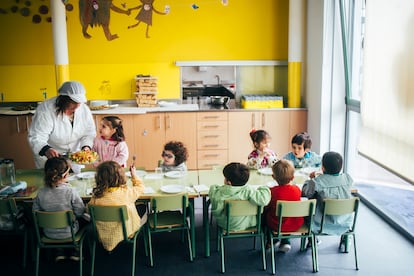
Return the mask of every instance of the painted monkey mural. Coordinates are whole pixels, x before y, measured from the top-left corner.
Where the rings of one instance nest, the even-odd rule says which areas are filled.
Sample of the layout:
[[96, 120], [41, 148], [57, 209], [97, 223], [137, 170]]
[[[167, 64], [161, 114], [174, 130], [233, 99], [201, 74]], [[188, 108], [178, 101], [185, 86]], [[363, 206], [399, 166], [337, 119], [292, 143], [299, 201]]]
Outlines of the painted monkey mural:
[[84, 37], [89, 39], [91, 37], [87, 32], [88, 27], [102, 26], [105, 36], [108, 41], [118, 38], [118, 34], [111, 34], [109, 29], [110, 17], [110, 12], [112, 11], [127, 15], [131, 14], [129, 10], [124, 10], [114, 5], [111, 0], [79, 0], [79, 4], [80, 20], [82, 27], [82, 32]]
[[146, 28], [146, 38], [149, 38], [149, 26], [152, 26], [152, 18], [153, 12], [154, 12], [161, 15], [166, 15], [166, 13], [156, 10], [153, 6], [153, 4], [155, 0], [139, 0], [142, 4], [136, 7], [128, 9], [129, 12], [136, 9], [140, 9], [138, 14], [135, 19], [138, 21], [136, 24], [128, 26], [128, 29], [136, 27], [142, 22], [143, 22], [147, 25]]

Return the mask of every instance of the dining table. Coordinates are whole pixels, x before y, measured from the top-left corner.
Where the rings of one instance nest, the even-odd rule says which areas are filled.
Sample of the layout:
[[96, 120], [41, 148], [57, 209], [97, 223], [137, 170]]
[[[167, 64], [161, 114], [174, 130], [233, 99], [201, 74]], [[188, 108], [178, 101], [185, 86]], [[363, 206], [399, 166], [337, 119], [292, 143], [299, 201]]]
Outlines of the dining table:
[[[209, 210], [209, 205], [208, 194], [211, 185], [224, 185], [223, 166], [216, 166], [209, 170], [190, 170], [186, 172], [176, 172], [158, 173], [151, 171], [137, 170], [136, 173], [143, 181], [145, 188], [144, 192], [139, 200], [148, 202], [152, 197], [172, 194], [181, 192], [185, 192], [192, 201], [197, 198], [202, 198], [203, 231], [205, 246], [205, 257], [210, 256], [210, 233]], [[38, 190], [43, 186], [44, 180], [44, 174], [42, 169], [34, 169], [32, 170], [16, 170], [16, 181], [27, 181], [27, 189], [12, 195], [16, 200], [24, 200], [29, 201], [35, 198]], [[92, 195], [92, 190], [95, 186], [95, 171], [90, 169], [76, 174], [71, 174], [68, 181], [71, 186], [78, 191], [85, 203], [88, 202]], [[267, 169], [265, 170], [251, 170], [249, 179], [246, 185], [250, 185], [254, 187], [265, 186], [271, 187], [278, 184], [273, 178], [271, 170]], [[295, 171], [295, 178], [292, 182], [301, 187], [306, 180], [309, 179], [309, 171], [301, 169]], [[126, 169], [126, 174], [128, 179], [127, 184], [132, 185], [130, 178], [130, 173]]]

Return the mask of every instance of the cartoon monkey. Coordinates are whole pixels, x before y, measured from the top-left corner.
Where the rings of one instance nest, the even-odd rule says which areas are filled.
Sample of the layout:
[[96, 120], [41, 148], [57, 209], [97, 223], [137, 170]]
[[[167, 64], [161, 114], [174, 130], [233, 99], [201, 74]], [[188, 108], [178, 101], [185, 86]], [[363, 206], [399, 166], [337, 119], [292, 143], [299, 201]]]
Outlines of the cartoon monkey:
[[153, 4], [155, 0], [141, 0], [139, 1], [143, 4], [136, 7], [128, 9], [129, 12], [135, 9], [140, 9], [139, 13], [138, 14], [135, 19], [138, 21], [136, 24], [128, 26], [128, 29], [136, 27], [141, 23], [139, 22], [145, 22], [143, 23], [147, 24], [146, 31], [146, 38], [149, 38], [149, 26], [152, 26], [152, 12], [154, 12], [161, 15], [167, 14], [156, 10], [153, 6]]
[[125, 14], [130, 15], [130, 10], [124, 10], [114, 5], [111, 0], [79, 0], [79, 5], [80, 19], [82, 27], [82, 32], [84, 37], [88, 39], [92, 37], [87, 33], [88, 26], [94, 27], [95, 26], [102, 26], [105, 35], [108, 41], [118, 38], [118, 34], [111, 34], [109, 29], [110, 17], [110, 11], [112, 11]]

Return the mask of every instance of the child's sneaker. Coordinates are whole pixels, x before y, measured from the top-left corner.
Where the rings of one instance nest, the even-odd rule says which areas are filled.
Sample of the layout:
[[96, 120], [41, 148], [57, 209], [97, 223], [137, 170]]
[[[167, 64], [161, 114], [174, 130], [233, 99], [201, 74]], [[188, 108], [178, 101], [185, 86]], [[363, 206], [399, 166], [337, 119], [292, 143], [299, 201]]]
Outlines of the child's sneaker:
[[[278, 240], [274, 240], [274, 247], [276, 248], [280, 246], [280, 241]], [[271, 245], [270, 241], [267, 241], [266, 245], [265, 249], [266, 247], [266, 250], [270, 250], [271, 246]]]
[[55, 252], [55, 262], [58, 262], [66, 259], [68, 257], [66, 257], [64, 249], [61, 248], [57, 248]]
[[280, 244], [279, 249], [278, 247], [278, 252], [281, 252], [286, 253], [290, 251], [291, 247], [291, 245], [289, 244]]
[[73, 261], [79, 261], [80, 259], [79, 250], [74, 249], [71, 253], [70, 259]]

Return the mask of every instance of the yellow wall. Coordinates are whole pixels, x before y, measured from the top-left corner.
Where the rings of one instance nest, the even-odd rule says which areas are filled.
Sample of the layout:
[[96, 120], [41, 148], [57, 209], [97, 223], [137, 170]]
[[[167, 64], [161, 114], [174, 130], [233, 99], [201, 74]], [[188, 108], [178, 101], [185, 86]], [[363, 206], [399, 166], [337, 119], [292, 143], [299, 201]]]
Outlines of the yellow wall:
[[[149, 39], [145, 35], [146, 25], [143, 21], [135, 28], [128, 29], [127, 26], [135, 24], [138, 10], [132, 10], [130, 16], [111, 11], [109, 28], [112, 34], [116, 34], [120, 37], [109, 42], [105, 37], [101, 26], [88, 27], [91, 39], [86, 39], [82, 34], [79, 16], [78, 0], [68, 0], [74, 7], [73, 11], [67, 12], [67, 23], [70, 78], [85, 83], [88, 99], [133, 99], [131, 86], [132, 80], [136, 74], [150, 74], [159, 77], [159, 98], [178, 98], [180, 94], [180, 76], [179, 69], [173, 62], [188, 60], [287, 60], [288, 6], [288, 0], [229, 0], [228, 6], [222, 5], [220, 0], [154, 0], [154, 8], [163, 12], [165, 5], [170, 5], [170, 13], [166, 15], [152, 14], [152, 24], [149, 28]], [[32, 23], [31, 15], [24, 17], [18, 12], [13, 14], [10, 10], [11, 5], [16, 5], [14, 0], [1, 0], [0, 7], [8, 13], [0, 13], [0, 35], [3, 41], [0, 50], [0, 90], [5, 96], [5, 101], [43, 100], [40, 88], [47, 87], [48, 97], [56, 95], [52, 36], [51, 25], [43, 20], [38, 24]], [[113, 0], [113, 4], [124, 9], [120, 3], [125, 3], [127, 9], [141, 4], [140, 0]], [[49, 1], [32, 0], [31, 10], [35, 13], [37, 7]], [[194, 2], [200, 7], [194, 10], [191, 6]]]

